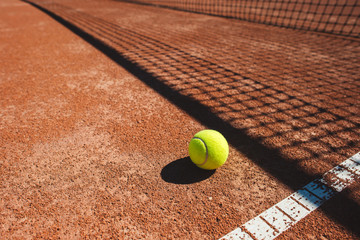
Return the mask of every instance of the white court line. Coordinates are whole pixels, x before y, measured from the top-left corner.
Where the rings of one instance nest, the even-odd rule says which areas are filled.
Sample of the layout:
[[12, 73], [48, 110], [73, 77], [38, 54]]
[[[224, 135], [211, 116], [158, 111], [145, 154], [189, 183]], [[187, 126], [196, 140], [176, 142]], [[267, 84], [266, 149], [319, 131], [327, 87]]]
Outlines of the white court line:
[[275, 205], [223, 237], [219, 240], [238, 240], [242, 239], [247, 240], [270, 240], [275, 238], [295, 224], [324, 203], [338, 192], [340, 192], [360, 177], [360, 151], [358, 153], [346, 160], [326, 173], [320, 178], [313, 181]]

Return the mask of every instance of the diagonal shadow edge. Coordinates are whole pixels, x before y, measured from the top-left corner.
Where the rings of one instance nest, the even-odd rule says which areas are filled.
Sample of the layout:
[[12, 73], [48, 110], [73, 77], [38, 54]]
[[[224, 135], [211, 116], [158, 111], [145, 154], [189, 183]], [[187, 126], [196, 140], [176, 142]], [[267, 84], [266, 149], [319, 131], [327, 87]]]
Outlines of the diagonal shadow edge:
[[[202, 124], [208, 127], [222, 132], [230, 144], [259, 166], [265, 171], [295, 191], [304, 185], [321, 176], [308, 174], [294, 163], [296, 162], [290, 162], [280, 155], [279, 151], [268, 147], [262, 144], [257, 140], [247, 135], [244, 130], [233, 127], [230, 123], [226, 122], [219, 117], [208, 108], [197, 101], [191, 98], [181, 94], [162, 82], [135, 62], [130, 61], [120, 52], [60, 16], [40, 5], [27, 0], [20, 0], [40, 10], [67, 28], [72, 32], [94, 47], [120, 66], [136, 77], [174, 105], [188, 114]], [[321, 208], [324, 213], [349, 230], [360, 236], [360, 230], [356, 222], [348, 219], [344, 219], [342, 215], [345, 209], [350, 213], [352, 217], [360, 216], [360, 208], [358, 203], [346, 195], [350, 194], [341, 193], [333, 198], [342, 198], [342, 207], [338, 209], [330, 209], [326, 208], [327, 202]]]

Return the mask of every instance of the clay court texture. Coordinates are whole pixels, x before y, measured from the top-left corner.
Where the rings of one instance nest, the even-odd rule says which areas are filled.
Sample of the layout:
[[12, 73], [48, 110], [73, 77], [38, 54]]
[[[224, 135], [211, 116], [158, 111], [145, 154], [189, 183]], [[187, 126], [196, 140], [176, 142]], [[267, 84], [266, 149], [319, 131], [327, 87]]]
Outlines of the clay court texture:
[[[359, 28], [352, 28], [350, 36], [275, 25], [119, 1], [73, 0], [32, 1], [0, 0], [0, 239], [217, 239], [221, 238], [276, 239], [360, 239], [360, 186], [359, 182], [360, 120], [360, 49]], [[228, 160], [220, 169], [209, 171], [198, 168], [189, 160], [188, 143], [195, 133], [204, 129], [214, 129], [222, 133], [228, 141], [230, 148]], [[358, 27], [359, 15], [355, 19], [349, 19]], [[234, 230], [238, 233], [227, 235]]]

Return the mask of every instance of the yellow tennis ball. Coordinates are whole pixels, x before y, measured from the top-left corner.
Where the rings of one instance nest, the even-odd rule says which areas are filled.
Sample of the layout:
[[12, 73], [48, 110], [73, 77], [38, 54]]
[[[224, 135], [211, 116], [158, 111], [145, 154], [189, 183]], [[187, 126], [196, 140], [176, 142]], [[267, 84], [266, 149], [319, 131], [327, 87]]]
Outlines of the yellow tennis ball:
[[192, 162], [196, 164], [199, 168], [210, 170], [215, 169], [221, 166], [226, 162], [229, 152], [229, 147], [227, 142], [223, 135], [217, 131], [213, 130], [202, 130], [194, 135], [189, 144], [189, 155]]

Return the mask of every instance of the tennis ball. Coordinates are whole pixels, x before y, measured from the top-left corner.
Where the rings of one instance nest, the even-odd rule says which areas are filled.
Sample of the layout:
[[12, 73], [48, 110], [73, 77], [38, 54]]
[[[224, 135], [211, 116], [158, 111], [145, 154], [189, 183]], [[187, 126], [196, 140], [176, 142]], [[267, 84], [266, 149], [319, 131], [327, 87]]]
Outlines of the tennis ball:
[[190, 158], [197, 166], [203, 169], [210, 170], [215, 169], [221, 166], [226, 162], [229, 152], [229, 147], [227, 142], [223, 135], [217, 131], [206, 129], [208, 130], [203, 130], [195, 134], [191, 140], [189, 144], [189, 150], [188, 148]]

